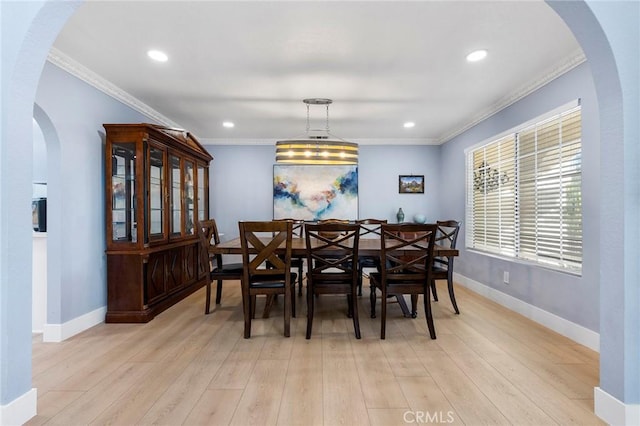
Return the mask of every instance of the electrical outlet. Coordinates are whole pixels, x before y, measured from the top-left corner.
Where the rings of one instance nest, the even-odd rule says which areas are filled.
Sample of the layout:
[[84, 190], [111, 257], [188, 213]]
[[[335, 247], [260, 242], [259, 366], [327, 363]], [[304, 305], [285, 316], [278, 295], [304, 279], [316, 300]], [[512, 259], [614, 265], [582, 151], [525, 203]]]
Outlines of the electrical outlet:
[[503, 280], [505, 284], [509, 284], [509, 273], [508, 271], [504, 271], [503, 274]]

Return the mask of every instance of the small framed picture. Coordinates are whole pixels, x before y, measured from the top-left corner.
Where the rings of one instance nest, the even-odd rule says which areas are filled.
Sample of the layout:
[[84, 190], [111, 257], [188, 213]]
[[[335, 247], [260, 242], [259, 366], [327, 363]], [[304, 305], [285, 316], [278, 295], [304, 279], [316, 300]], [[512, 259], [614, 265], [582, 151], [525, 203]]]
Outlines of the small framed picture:
[[412, 193], [410, 194], [424, 193], [424, 175], [399, 175], [399, 193]]

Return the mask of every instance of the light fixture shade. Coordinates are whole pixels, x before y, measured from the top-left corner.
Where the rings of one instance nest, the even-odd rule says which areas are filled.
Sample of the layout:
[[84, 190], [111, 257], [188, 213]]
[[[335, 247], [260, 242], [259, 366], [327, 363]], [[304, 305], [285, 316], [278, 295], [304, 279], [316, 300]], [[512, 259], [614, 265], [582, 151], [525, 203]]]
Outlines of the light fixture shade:
[[[315, 98], [302, 101], [307, 105], [307, 132], [305, 136], [279, 141], [276, 142], [276, 163], [297, 164], [338, 165], [358, 165], [358, 144], [342, 140], [331, 135], [329, 131], [328, 105], [332, 103], [332, 100]], [[309, 129], [309, 105], [325, 105], [327, 109], [327, 126], [325, 130]]]
[[296, 139], [284, 140], [276, 142], [276, 163], [303, 164], [340, 165], [347, 165], [358, 164], [358, 144], [334, 139], [315, 139], [300, 138]]

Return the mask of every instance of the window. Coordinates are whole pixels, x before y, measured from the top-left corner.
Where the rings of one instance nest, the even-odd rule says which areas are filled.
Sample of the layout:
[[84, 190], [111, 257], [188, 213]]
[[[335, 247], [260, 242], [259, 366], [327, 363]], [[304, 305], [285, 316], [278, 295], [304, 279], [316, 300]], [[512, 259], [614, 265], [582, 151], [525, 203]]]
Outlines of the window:
[[582, 257], [581, 143], [581, 106], [574, 104], [570, 107], [564, 107], [562, 112], [555, 112], [538, 119], [494, 140], [471, 149], [467, 153], [467, 225], [466, 244], [469, 248], [532, 262], [577, 273], [581, 273]]

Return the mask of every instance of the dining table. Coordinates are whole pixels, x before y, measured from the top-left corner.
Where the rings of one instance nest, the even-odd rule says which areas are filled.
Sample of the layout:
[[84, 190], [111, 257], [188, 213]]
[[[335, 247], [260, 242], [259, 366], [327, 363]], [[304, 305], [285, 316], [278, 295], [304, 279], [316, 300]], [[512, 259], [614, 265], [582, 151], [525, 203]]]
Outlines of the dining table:
[[[358, 252], [358, 256], [375, 257], [380, 257], [381, 245], [380, 238], [361, 238], [359, 241]], [[242, 254], [241, 240], [239, 237], [209, 247], [210, 254], [225, 254], [238, 255]], [[307, 249], [305, 238], [295, 236], [292, 240], [292, 257], [305, 258]], [[456, 249], [443, 246], [436, 244], [434, 247], [434, 257], [457, 257], [460, 252]], [[410, 311], [403, 297], [400, 295], [396, 297], [400, 308], [405, 317], [412, 317]], [[400, 250], [410, 254], [411, 250], [410, 247]], [[269, 241], [265, 238], [265, 242]]]
[[[381, 250], [380, 238], [361, 238], [359, 241], [358, 256], [375, 257], [379, 257]], [[233, 254], [238, 255], [242, 254], [241, 245], [241, 239], [238, 237], [209, 247], [210, 254]], [[302, 257], [306, 256], [306, 243], [305, 238], [295, 237], [292, 240], [292, 257]], [[459, 253], [458, 249], [445, 247], [437, 244], [434, 247], [434, 256], [439, 257], [457, 257]], [[410, 253], [411, 249], [407, 248], [407, 253]]]

